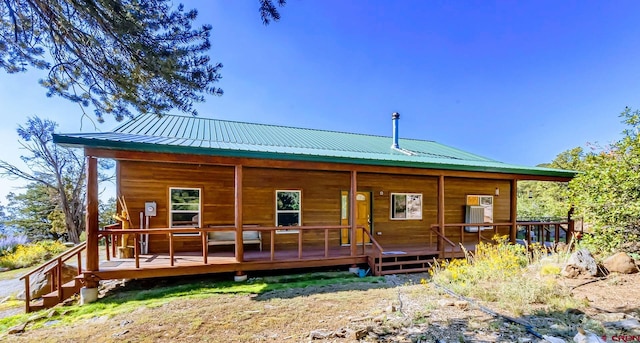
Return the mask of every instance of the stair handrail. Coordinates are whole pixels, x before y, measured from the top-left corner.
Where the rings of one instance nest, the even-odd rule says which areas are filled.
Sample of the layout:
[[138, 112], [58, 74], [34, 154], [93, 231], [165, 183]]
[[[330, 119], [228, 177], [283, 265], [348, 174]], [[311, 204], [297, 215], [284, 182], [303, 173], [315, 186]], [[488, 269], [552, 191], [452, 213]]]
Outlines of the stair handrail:
[[40, 266], [23, 275], [19, 279], [21, 280], [27, 277], [44, 268], [50, 264], [56, 262], [60, 259], [62, 259], [62, 262], [66, 262], [71, 257], [86, 248], [86, 241], [80, 243], [72, 248], [63, 252], [44, 263], [40, 264]]
[[48, 273], [55, 269], [56, 271], [55, 280], [52, 279], [52, 292], [58, 291], [58, 297], [61, 298], [62, 274], [61, 268], [64, 263], [74, 256], [78, 256], [78, 276], [82, 270], [80, 254], [86, 247], [86, 241], [80, 243], [72, 248], [61, 253], [49, 260], [41, 264], [37, 267], [20, 277], [19, 280], [25, 280], [25, 309], [26, 313], [30, 312], [30, 304], [31, 300], [29, 279], [31, 275], [41, 271]]
[[[373, 245], [378, 251], [378, 256], [377, 256], [380, 262], [381, 264], [382, 262], [382, 256], [384, 252], [384, 250], [381, 245], [377, 242], [371, 233], [364, 227], [360, 227], [365, 235], [369, 237], [370, 241]], [[376, 275], [380, 275], [382, 268], [380, 264], [380, 266], [376, 265], [375, 258], [374, 256], [373, 260], [374, 260], [372, 268], [373, 270], [372, 274]], [[364, 240], [364, 235], [363, 238], [363, 255], [364, 253], [364, 248], [365, 247]]]
[[369, 237], [370, 241], [380, 252], [380, 253], [384, 252], [384, 250], [381, 245], [377, 242], [373, 236], [366, 228], [362, 228], [362, 231]]

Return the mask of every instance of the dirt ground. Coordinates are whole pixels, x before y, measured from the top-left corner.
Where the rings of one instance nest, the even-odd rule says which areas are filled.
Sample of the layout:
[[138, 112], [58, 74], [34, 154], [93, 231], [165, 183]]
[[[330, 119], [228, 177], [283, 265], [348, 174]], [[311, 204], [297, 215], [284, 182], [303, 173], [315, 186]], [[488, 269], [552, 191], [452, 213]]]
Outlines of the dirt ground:
[[[142, 307], [131, 313], [92, 318], [64, 326], [51, 323], [46, 327], [14, 335], [0, 334], [0, 341], [23, 342], [308, 342], [352, 342], [356, 341], [385, 342], [542, 342], [522, 326], [483, 312], [474, 304], [452, 297], [432, 285], [419, 283], [427, 275], [413, 274], [404, 276], [389, 276], [384, 283], [358, 283], [336, 286], [281, 290], [258, 295], [215, 295], [202, 299], [176, 300], [155, 308]], [[605, 325], [606, 331], [598, 334], [613, 342], [614, 335], [634, 333], [616, 328], [609, 324], [640, 317], [640, 274], [628, 275], [612, 275], [605, 279], [587, 284], [585, 279], [564, 281], [566, 287], [579, 286], [572, 291], [574, 296], [585, 300], [584, 308], [558, 313], [552, 312], [517, 318], [531, 324], [536, 333], [561, 337], [568, 341], [575, 335], [578, 326], [589, 328]]]

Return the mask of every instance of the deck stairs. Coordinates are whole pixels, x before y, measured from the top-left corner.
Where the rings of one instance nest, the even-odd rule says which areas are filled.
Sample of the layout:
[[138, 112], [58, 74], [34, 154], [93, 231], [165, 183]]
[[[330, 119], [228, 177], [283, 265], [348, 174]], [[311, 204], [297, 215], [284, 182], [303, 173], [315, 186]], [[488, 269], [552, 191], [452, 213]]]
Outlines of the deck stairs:
[[38, 310], [51, 308], [64, 301], [76, 294], [78, 294], [82, 286], [82, 282], [77, 278], [73, 280], [66, 283], [61, 286], [61, 292], [60, 297], [57, 290], [44, 295], [40, 299], [32, 300], [29, 305], [30, 311], [38, 311]]
[[[25, 281], [25, 312], [30, 312], [50, 308], [68, 299], [79, 292], [82, 287], [82, 271], [81, 254], [86, 248], [86, 242], [83, 242], [42, 264], [20, 278]], [[37, 299], [31, 299], [30, 292], [30, 281], [37, 274], [46, 275], [50, 288], [48, 293]], [[77, 259], [75, 267], [73, 266], [76, 277], [66, 282], [63, 278], [63, 266], [68, 262], [73, 263], [72, 259]]]
[[372, 266], [372, 275], [382, 275], [423, 272], [428, 271], [433, 263], [438, 257], [438, 252], [419, 252], [416, 253], [381, 254], [376, 256], [369, 256], [369, 266]]

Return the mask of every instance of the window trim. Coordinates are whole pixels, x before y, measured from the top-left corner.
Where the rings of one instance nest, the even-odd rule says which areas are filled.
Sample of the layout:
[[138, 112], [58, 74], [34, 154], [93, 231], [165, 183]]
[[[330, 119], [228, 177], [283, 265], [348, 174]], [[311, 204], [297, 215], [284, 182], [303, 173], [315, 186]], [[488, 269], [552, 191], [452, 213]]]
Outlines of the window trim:
[[[294, 226], [302, 226], [302, 189], [276, 189], [274, 194], [275, 196], [275, 226], [280, 227], [278, 224], [278, 213], [298, 213], [298, 225]], [[299, 194], [299, 210], [278, 210], [278, 192], [295, 192]], [[297, 229], [279, 229], [275, 231], [278, 234], [294, 234], [300, 231]]]
[[[390, 195], [390, 220], [423, 220], [423, 193], [403, 192], [391, 192]], [[398, 217], [394, 217], [395, 211], [394, 212], [395, 206], [395, 196], [401, 196], [399, 195], [407, 196], [414, 195], [419, 196], [420, 202], [420, 206], [419, 217], [407, 217], [408, 213], [405, 206], [405, 217], [403, 218]]]
[[[169, 187], [168, 198], [168, 214], [169, 218], [168, 222], [171, 229], [185, 229], [202, 228], [202, 211], [203, 189], [200, 187]], [[173, 204], [171, 195], [172, 191], [177, 189], [180, 190], [197, 190], [199, 199], [198, 206], [198, 211], [173, 210]], [[198, 220], [197, 226], [193, 227], [173, 227], [173, 213], [191, 213], [193, 212], [197, 212]], [[174, 233], [174, 235], [179, 236], [200, 236], [202, 233], [180, 233]]]

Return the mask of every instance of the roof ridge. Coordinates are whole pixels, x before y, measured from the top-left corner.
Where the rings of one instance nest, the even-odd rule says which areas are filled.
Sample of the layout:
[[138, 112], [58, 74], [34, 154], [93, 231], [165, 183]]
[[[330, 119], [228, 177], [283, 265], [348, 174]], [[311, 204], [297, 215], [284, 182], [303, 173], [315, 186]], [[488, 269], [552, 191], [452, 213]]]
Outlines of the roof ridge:
[[[343, 131], [312, 128], [291, 126], [249, 122], [233, 120], [212, 118], [200, 117], [193, 116], [192, 119], [214, 121], [220, 122], [242, 124], [260, 126], [280, 128], [285, 128], [321, 132], [345, 134], [360, 136], [376, 137], [381, 138], [392, 138], [392, 136], [379, 135], [373, 134], [359, 133]], [[410, 138], [400, 138], [400, 140], [412, 141], [440, 143], [433, 140]], [[176, 117], [188, 118], [189, 116], [174, 114], [162, 114], [161, 117], [169, 116]], [[156, 114], [146, 113], [148, 114], [142, 114], [133, 118], [134, 121], [150, 115], [156, 116]], [[113, 130], [114, 132], [132, 121], [129, 121], [118, 126]]]

